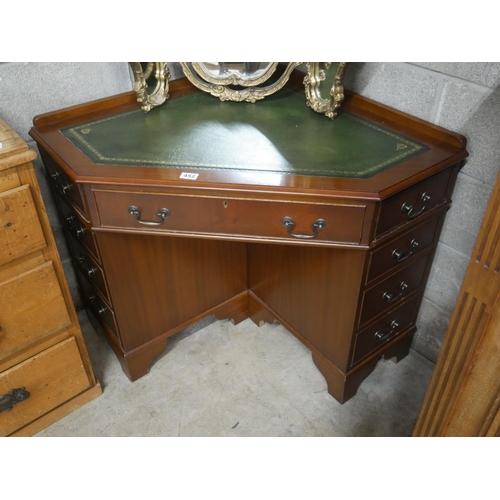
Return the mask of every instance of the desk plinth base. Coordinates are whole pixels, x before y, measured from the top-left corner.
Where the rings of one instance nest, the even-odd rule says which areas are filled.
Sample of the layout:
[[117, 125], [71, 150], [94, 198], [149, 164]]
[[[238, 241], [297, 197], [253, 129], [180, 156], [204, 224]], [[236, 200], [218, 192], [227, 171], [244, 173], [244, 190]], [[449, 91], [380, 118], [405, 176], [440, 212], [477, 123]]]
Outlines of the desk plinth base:
[[[380, 355], [358, 366], [346, 374], [343, 373], [325, 358], [312, 352], [312, 359], [318, 369], [326, 379], [329, 394], [342, 404], [352, 398], [356, 393], [359, 387], [364, 380], [375, 368], [380, 359]], [[386, 351], [383, 356], [386, 359], [391, 359], [396, 363], [408, 355], [415, 328], [413, 328], [405, 337]]]
[[[342, 404], [354, 397], [360, 385], [364, 380], [374, 369], [382, 356], [386, 359], [391, 359], [397, 363], [408, 354], [415, 331], [414, 326], [402, 335], [396, 341], [389, 344], [386, 351], [360, 365], [348, 373], [344, 373], [309, 344], [292, 328], [279, 318], [257, 297], [251, 292], [244, 292], [200, 317], [204, 317], [213, 314], [217, 320], [229, 319], [236, 325], [249, 317], [259, 328], [266, 323], [272, 324], [278, 322], [282, 323], [284, 327], [305, 344], [311, 351], [313, 362], [326, 380], [329, 394]], [[197, 317], [195, 321], [184, 324], [161, 337], [132, 351], [124, 352], [119, 345], [108, 336], [111, 345], [121, 365], [123, 371], [132, 382], [137, 380], [147, 374], [155, 360], [166, 348], [169, 337], [202, 318]], [[100, 333], [104, 333], [98, 322], [93, 317], [92, 312], [88, 311], [93, 326]]]

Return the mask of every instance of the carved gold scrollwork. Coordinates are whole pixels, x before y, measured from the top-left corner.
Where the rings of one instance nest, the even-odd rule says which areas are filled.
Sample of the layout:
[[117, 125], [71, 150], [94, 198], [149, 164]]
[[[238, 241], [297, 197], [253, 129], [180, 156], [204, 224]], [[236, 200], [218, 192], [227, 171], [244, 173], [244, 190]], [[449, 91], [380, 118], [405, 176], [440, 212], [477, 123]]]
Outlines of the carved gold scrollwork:
[[[154, 107], [158, 106], [165, 102], [169, 96], [169, 82], [170, 74], [166, 62], [150, 62], [146, 63], [134, 62], [129, 63], [134, 76], [134, 90], [137, 96], [137, 100], [141, 103], [141, 108], [145, 111], [149, 111]], [[155, 85], [151, 91], [150, 82], [154, 75]]]
[[[180, 62], [184, 74], [191, 83], [201, 90], [217, 97], [222, 101], [247, 102], [253, 103], [280, 90], [288, 81], [293, 70], [303, 63], [299, 62], [290, 62], [279, 76], [275, 76], [270, 84], [265, 85], [275, 73], [279, 63], [220, 63]], [[343, 79], [347, 63], [329, 63], [307, 62], [307, 75], [304, 79], [306, 103], [311, 109], [334, 119], [344, 98]], [[130, 62], [130, 66], [134, 76], [134, 90], [143, 110], [148, 111], [166, 101], [169, 96], [169, 82], [170, 74], [166, 62], [146, 63]]]
[[323, 96], [321, 90], [321, 84], [326, 81], [325, 71], [329, 69], [332, 63], [306, 62], [307, 70], [307, 74], [304, 80], [305, 89], [307, 104], [316, 112], [324, 114], [328, 117], [334, 119], [337, 115], [337, 110], [340, 106], [344, 98], [343, 79], [347, 65], [347, 62], [339, 62], [337, 68], [328, 97]]
[[212, 81], [205, 81], [205, 71], [197, 72], [200, 67], [199, 63], [191, 63], [181, 62], [180, 64], [186, 77], [196, 87], [217, 97], [222, 101], [229, 101], [240, 102], [244, 101], [254, 103], [259, 100], [278, 91], [285, 85], [289, 78], [292, 71], [302, 63], [298, 62], [289, 63], [285, 70], [276, 82], [264, 87], [253, 87], [242, 89], [233, 89], [227, 86], [226, 81], [231, 84], [235, 81], [239, 82], [238, 85], [242, 85], [241, 81], [247, 85], [257, 85], [268, 80], [275, 70], [277, 63], [273, 63], [267, 71], [261, 76], [252, 80], [244, 79], [237, 77], [232, 77], [219, 79], [212, 77], [208, 79]]

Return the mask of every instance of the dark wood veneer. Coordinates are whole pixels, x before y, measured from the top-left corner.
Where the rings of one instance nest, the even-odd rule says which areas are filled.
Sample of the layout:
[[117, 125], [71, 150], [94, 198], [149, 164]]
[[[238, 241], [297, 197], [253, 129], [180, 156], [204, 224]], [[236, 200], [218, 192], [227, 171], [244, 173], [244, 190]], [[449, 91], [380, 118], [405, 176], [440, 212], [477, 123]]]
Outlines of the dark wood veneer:
[[[340, 403], [349, 399], [382, 356], [401, 359], [408, 351], [415, 328], [415, 320], [445, 213], [451, 202], [451, 194], [458, 171], [467, 154], [463, 137], [347, 91], [343, 109], [427, 146], [429, 150], [367, 179], [337, 178], [297, 175], [204, 170], [195, 181], [179, 179], [180, 169], [96, 164], [61, 133], [61, 129], [139, 107], [132, 92], [38, 116], [30, 133], [39, 145], [69, 239], [78, 238], [71, 248], [75, 261], [87, 251], [99, 272], [94, 283], [85, 273], [85, 265], [77, 266], [86, 304], [103, 329], [131, 381], [144, 375], [171, 335], [211, 313], [218, 319], [231, 318], [235, 324], [249, 317], [256, 324], [279, 321], [312, 351], [314, 363], [325, 377], [329, 391]], [[294, 234], [312, 235], [311, 224], [320, 217], [327, 221], [327, 227], [312, 239], [296, 239], [280, 222], [285, 215], [295, 219]], [[172, 213], [160, 226], [143, 226], [127, 210], [132, 204], [140, 208], [142, 220], [157, 221], [156, 211], [165, 205]], [[198, 91], [184, 79], [171, 84], [171, 99]], [[420, 248], [399, 263], [393, 256], [395, 248], [407, 253], [412, 239], [419, 239]], [[396, 292], [402, 280], [411, 286], [391, 303], [382, 297], [385, 292]], [[397, 316], [401, 324], [381, 340], [374, 337], [379, 329], [390, 329], [390, 321]], [[405, 202], [413, 206], [413, 219], [402, 208]], [[423, 192], [430, 193], [431, 202], [422, 203]], [[293, 82], [300, 84], [301, 77], [296, 75]]]

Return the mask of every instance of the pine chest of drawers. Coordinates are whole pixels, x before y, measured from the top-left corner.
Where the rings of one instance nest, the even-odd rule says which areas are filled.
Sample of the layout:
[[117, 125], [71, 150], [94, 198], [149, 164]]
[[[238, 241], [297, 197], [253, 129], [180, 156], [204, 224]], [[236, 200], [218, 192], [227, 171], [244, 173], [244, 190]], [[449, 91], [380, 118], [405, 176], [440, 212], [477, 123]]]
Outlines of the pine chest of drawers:
[[99, 395], [103, 392], [93, 373], [64, 275], [59, 256], [42, 200], [32, 163], [37, 155], [27, 145], [4, 121], [0, 120], [0, 414], [0, 436], [25, 436], [32, 435]]
[[87, 306], [109, 339], [129, 378], [135, 380], [144, 375], [171, 335], [209, 314], [237, 322], [249, 317], [258, 325], [263, 321], [279, 321], [311, 350], [314, 361], [327, 380], [329, 392], [341, 403], [349, 399], [382, 356], [400, 359], [408, 352], [422, 295], [456, 177], [466, 155], [465, 138], [355, 95], [347, 95], [338, 119], [331, 121], [306, 109], [303, 94], [290, 88], [258, 104], [224, 103], [197, 91], [185, 79], [172, 83], [170, 101], [146, 115], [139, 110], [133, 92], [36, 117], [31, 134], [39, 145], [65, 228]]

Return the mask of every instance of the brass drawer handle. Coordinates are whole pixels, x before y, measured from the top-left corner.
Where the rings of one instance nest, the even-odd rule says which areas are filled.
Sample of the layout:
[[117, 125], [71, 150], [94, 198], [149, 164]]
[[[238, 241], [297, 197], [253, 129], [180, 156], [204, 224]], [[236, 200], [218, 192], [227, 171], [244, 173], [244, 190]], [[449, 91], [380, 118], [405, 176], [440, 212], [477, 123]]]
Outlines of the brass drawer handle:
[[78, 263], [79, 263], [82, 270], [87, 276], [89, 279], [93, 279], [97, 271], [97, 269], [93, 267], [92, 266], [90, 262], [88, 260], [86, 256], [82, 255], [81, 255], [76, 259]]
[[393, 303], [401, 297], [402, 297], [405, 291], [408, 287], [408, 284], [404, 281], [402, 281], [399, 286], [399, 294], [389, 292], [385, 292], [383, 295], [383, 299], [389, 303]]
[[107, 308], [99, 303], [96, 295], [93, 295], [89, 297], [89, 301], [97, 307], [97, 308], [96, 312], [101, 316], [106, 312]]
[[0, 395], [0, 413], [4, 411], [10, 411], [14, 405], [23, 401], [30, 397], [30, 393], [23, 387], [22, 388], [12, 389], [8, 393], [4, 395]]
[[407, 214], [407, 219], [414, 219], [420, 215], [424, 212], [426, 208], [426, 204], [430, 199], [430, 195], [426, 192], [424, 192], [421, 197], [422, 206], [420, 210], [416, 211], [414, 206], [410, 202], [406, 202], [402, 205], [401, 210], [402, 212]]
[[397, 320], [393, 320], [390, 324], [390, 329], [377, 331], [374, 336], [376, 340], [382, 341], [386, 339], [392, 335], [399, 326], [399, 324]]
[[79, 239], [84, 235], [86, 228], [77, 223], [77, 217], [73, 215], [69, 215], [71, 216], [66, 217], [66, 221], [69, 227], [69, 228], [78, 239]]
[[318, 231], [323, 229], [328, 225], [324, 219], [318, 219], [312, 224], [313, 234], [297, 234], [292, 232], [295, 226], [295, 223], [291, 217], [285, 216], [281, 221], [282, 225], [288, 229], [288, 233], [292, 236], [296, 238], [303, 239], [310, 239], [314, 238], [318, 236]]
[[140, 220], [140, 212], [137, 206], [128, 206], [128, 213], [136, 218], [137, 221], [141, 224], [149, 226], [158, 226], [162, 224], [164, 220], [170, 216], [170, 211], [166, 208], [161, 208], [156, 214], [156, 216], [159, 220], [159, 222], [151, 221], [144, 221]]
[[417, 249], [419, 244], [417, 240], [413, 239], [410, 243], [410, 249], [407, 253], [403, 253], [400, 249], [395, 249], [392, 253], [392, 258], [399, 262], [405, 261], [407, 259], [416, 252]]

